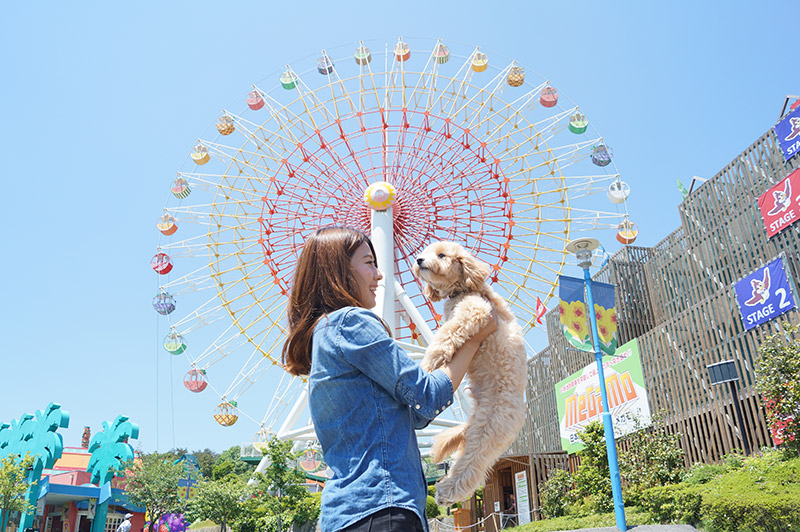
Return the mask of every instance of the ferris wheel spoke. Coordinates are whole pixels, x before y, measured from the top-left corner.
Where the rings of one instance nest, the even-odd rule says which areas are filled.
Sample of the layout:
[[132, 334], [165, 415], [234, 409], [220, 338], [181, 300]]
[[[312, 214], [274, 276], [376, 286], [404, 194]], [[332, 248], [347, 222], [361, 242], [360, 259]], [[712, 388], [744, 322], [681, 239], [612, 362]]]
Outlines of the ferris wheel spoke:
[[[256, 437], [261, 446], [271, 434], [311, 434], [299, 415], [308, 409], [297, 402], [306, 392], [305, 380], [288, 376], [279, 363], [287, 326], [285, 307], [298, 255], [307, 236], [319, 226], [346, 225], [370, 233], [372, 212], [362, 197], [367, 186], [384, 179], [395, 187], [393, 252], [395, 279], [400, 287], [389, 319], [403, 345], [424, 345], [420, 330], [440, 324], [441, 316], [425, 297], [422, 283], [413, 273], [416, 256], [431, 240], [457, 240], [491, 268], [490, 282], [507, 299], [529, 339], [543, 334], [537, 311], [555, 295], [557, 277], [566, 265], [565, 245], [572, 235], [612, 228], [628, 212], [623, 202], [614, 214], [598, 211], [594, 194], [601, 195], [620, 177], [599, 134], [576, 136], [587, 123], [575, 104], [559, 105], [549, 82], [535, 74], [525, 83], [525, 72], [514, 63], [496, 66], [477, 48], [452, 54], [439, 39], [430, 50], [408, 47], [413, 58], [405, 54], [403, 44], [374, 50], [371, 63], [361, 42], [355, 54], [333, 61], [324, 49], [316, 69], [287, 66], [280, 82], [267, 91], [255, 86], [246, 103], [255, 113], [223, 113], [216, 127], [222, 137], [202, 141], [189, 160], [209, 166], [178, 174], [186, 186], [172, 186], [177, 202], [168, 203], [157, 227], [164, 234], [157, 251], [169, 253], [177, 270], [164, 278], [159, 290], [176, 301], [180, 313], [168, 317], [174, 328], [203, 344], [182, 352], [192, 368], [210, 367], [209, 387], [224, 400], [220, 423], [232, 422], [225, 408], [265, 385], [270, 394]], [[606, 150], [605, 159], [595, 162], [598, 146]]]

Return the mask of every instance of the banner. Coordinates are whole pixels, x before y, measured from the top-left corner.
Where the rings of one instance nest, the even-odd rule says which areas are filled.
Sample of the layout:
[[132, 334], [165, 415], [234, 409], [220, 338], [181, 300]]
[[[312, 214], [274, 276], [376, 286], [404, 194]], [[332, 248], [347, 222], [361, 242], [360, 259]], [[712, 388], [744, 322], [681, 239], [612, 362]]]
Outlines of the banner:
[[769, 189], [759, 197], [757, 201], [767, 233], [768, 239], [782, 231], [800, 219], [800, 169], [796, 169], [783, 180]]
[[[586, 308], [584, 288], [584, 280], [560, 275], [559, 280], [559, 313], [562, 329], [568, 342], [577, 349], [590, 352], [594, 352], [590, 326]], [[616, 316], [614, 304], [614, 286], [592, 281], [592, 290], [601, 351], [606, 354], [613, 354], [618, 346]]]
[[526, 471], [522, 469], [522, 471], [515, 473], [515, 488], [517, 507], [517, 512], [518, 526], [521, 525], [531, 523], [530, 514], [530, 503], [528, 493], [528, 483]]
[[769, 321], [778, 316], [797, 307], [781, 258], [777, 258], [768, 264], [756, 270], [736, 283], [735, 292], [740, 311], [746, 330], [749, 330]]
[[[613, 358], [603, 362], [604, 374], [610, 411], [614, 427], [615, 438], [620, 437], [652, 424], [647, 394], [645, 387], [637, 339], [635, 339], [621, 346]], [[578, 435], [591, 421], [602, 421], [602, 405], [597, 366], [593, 363], [556, 384], [556, 397], [562, 448], [570, 454], [582, 450], [584, 446]]]
[[775, 125], [774, 130], [786, 160], [790, 159], [800, 151], [800, 106], [786, 115], [779, 123]]

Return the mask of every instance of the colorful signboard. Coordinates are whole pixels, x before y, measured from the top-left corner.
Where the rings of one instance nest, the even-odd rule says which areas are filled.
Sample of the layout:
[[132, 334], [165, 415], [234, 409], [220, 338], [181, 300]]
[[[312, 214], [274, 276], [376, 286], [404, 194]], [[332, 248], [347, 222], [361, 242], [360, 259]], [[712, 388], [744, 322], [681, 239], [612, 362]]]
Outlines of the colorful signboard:
[[[577, 349], [594, 353], [590, 324], [587, 314], [585, 299], [585, 280], [561, 275], [559, 279], [559, 312], [562, 329], [568, 342]], [[593, 300], [601, 351], [606, 354], [614, 354], [618, 345], [615, 306], [614, 285], [592, 281]]]
[[790, 159], [800, 151], [800, 107], [798, 107], [784, 117], [774, 128], [778, 140], [786, 160]]
[[768, 239], [795, 223], [800, 217], [800, 169], [796, 169], [783, 180], [769, 189], [759, 197], [757, 201], [767, 233]]
[[[644, 380], [637, 339], [620, 346], [613, 357], [606, 357], [603, 363], [604, 373], [610, 411], [614, 427], [615, 439], [652, 424], [651, 415]], [[601, 422], [603, 410], [596, 363], [593, 363], [556, 384], [556, 395], [562, 448], [570, 454], [579, 451], [585, 447], [578, 434], [592, 421]]]
[[749, 274], [735, 284], [736, 296], [746, 331], [769, 321], [778, 316], [797, 307], [781, 258], [778, 258]]

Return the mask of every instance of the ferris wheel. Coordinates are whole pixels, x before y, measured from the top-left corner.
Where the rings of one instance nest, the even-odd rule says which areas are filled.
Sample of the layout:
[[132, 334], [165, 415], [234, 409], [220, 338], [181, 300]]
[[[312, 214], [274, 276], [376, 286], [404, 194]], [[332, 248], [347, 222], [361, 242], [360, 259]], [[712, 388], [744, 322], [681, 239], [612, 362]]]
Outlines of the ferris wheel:
[[[410, 44], [401, 38], [390, 44], [356, 43], [329, 53], [323, 50], [316, 62], [292, 64], [252, 88], [233, 109], [223, 110], [211, 133], [198, 140], [171, 186], [171, 193], [157, 227], [162, 234], [150, 266], [161, 276], [152, 307], [167, 319], [169, 330], [162, 344], [168, 353], [187, 359], [186, 388], [193, 392], [216, 393], [220, 399], [213, 418], [223, 426], [233, 425], [243, 415], [254, 422], [256, 444], [275, 434], [285, 439], [314, 440], [313, 426], [304, 422], [306, 384], [282, 370], [279, 353], [286, 336], [285, 308], [296, 261], [305, 238], [319, 226], [346, 225], [371, 234], [384, 276], [376, 308], [403, 347], [419, 358], [441, 319], [411, 271], [417, 253], [433, 240], [455, 240], [491, 266], [490, 282], [510, 303], [531, 344], [544, 337], [541, 316], [555, 294], [558, 276], [567, 262], [566, 243], [588, 232], [614, 234], [622, 244], [631, 244], [639, 232], [624, 208], [630, 189], [617, 172], [609, 145], [595, 132], [586, 115], [547, 80], [511, 60], [494, 59], [479, 48], [453, 46], [440, 40]], [[440, 427], [453, 425], [468, 414], [469, 399], [460, 395], [449, 419], [436, 420]], [[252, 386], [269, 388], [270, 404], [248, 404], [245, 394]]]

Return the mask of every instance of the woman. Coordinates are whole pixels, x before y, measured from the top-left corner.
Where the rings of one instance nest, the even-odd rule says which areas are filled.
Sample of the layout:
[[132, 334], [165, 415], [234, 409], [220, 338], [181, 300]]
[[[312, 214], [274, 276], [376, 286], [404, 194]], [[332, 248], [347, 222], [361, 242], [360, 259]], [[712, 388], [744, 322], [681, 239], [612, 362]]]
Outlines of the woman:
[[335, 474], [323, 490], [320, 526], [322, 532], [366, 530], [419, 531], [427, 530], [425, 511], [427, 489], [414, 430], [425, 427], [452, 402], [453, 396], [482, 340], [497, 329], [493, 320], [458, 350], [450, 363], [431, 373], [426, 373], [392, 339], [384, 323], [369, 310], [375, 306], [375, 294], [382, 275], [378, 269], [372, 244], [363, 233], [348, 228], [330, 227], [315, 231], [306, 242], [298, 262], [288, 310], [290, 332], [283, 350], [283, 363], [291, 374], [309, 376], [309, 406], [313, 423], [327, 463]]

